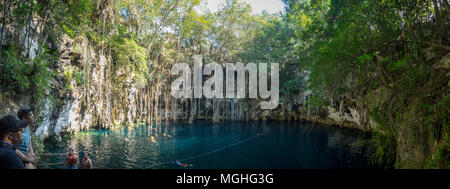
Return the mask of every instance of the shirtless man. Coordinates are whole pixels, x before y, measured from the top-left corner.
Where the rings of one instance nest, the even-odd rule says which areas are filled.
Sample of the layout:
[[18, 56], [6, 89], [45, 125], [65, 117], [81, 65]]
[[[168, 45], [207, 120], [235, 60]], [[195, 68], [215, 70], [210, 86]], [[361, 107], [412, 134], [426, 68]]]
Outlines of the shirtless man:
[[93, 168], [91, 159], [89, 158], [88, 153], [89, 152], [84, 152], [84, 156], [81, 162], [81, 169], [91, 169]]

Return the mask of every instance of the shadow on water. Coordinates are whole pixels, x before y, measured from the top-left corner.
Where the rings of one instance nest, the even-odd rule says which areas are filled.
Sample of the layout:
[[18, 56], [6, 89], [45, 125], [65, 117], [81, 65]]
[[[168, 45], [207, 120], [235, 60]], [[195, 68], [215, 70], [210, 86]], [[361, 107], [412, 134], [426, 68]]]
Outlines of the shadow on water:
[[[173, 164], [173, 160], [179, 160], [183, 163], [193, 165], [186, 168], [199, 168], [213, 169], [217, 168], [234, 169], [258, 168], [285, 169], [316, 169], [339, 168], [368, 168], [371, 151], [371, 146], [366, 144], [371, 134], [352, 129], [329, 126], [284, 122], [227, 122], [215, 124], [203, 121], [199, 121], [192, 125], [181, 123], [142, 125], [131, 127], [119, 127], [112, 129], [81, 132], [73, 136], [63, 138], [59, 143], [53, 139], [45, 140], [45, 153], [67, 153], [69, 147], [74, 148], [79, 155], [84, 151], [89, 153], [95, 168], [144, 169], [167, 169], [182, 168]], [[42, 156], [42, 162], [63, 162], [63, 156]], [[61, 164], [50, 168], [62, 168]]]

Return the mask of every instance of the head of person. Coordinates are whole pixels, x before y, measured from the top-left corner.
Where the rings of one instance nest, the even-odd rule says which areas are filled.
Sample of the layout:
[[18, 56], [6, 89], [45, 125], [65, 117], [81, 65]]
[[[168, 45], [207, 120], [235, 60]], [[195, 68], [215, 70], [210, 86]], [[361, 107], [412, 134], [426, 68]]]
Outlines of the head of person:
[[85, 158], [89, 158], [88, 152], [84, 151], [83, 154]]
[[33, 114], [34, 108], [24, 107], [25, 108], [20, 108], [17, 113], [17, 117], [21, 120], [25, 120], [28, 121], [29, 124], [33, 124], [35, 120], [34, 121], [34, 116]]
[[74, 153], [74, 149], [70, 148], [69, 150], [69, 154], [71, 157]]
[[10, 115], [7, 115], [0, 119], [0, 140], [16, 145], [20, 145], [22, 142], [22, 128], [26, 128], [29, 123], [27, 121], [23, 120], [19, 120], [15, 117]]

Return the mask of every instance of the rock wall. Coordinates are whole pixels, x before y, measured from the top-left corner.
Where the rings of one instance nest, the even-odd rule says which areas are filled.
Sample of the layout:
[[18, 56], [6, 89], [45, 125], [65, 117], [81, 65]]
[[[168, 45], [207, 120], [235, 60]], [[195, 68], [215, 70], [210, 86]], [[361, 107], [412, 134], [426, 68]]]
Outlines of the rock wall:
[[[310, 93], [300, 93], [294, 97], [282, 97], [282, 102], [275, 110], [260, 110], [259, 105], [260, 100], [238, 99], [174, 99], [169, 92], [171, 78], [165, 80], [159, 79], [148, 83], [144, 86], [140, 86], [133, 82], [133, 73], [123, 69], [114, 69], [114, 58], [111, 50], [106, 50], [93, 43], [85, 37], [78, 37], [73, 39], [66, 35], [62, 35], [55, 38], [48, 38], [45, 42], [49, 49], [59, 55], [57, 62], [52, 68], [56, 75], [52, 81], [50, 89], [45, 92], [45, 97], [38, 102], [32, 101], [34, 93], [12, 98], [4, 98], [0, 104], [0, 115], [10, 114], [15, 115], [19, 108], [25, 106], [33, 106], [37, 108], [38, 124], [35, 128], [35, 135], [44, 138], [51, 136], [56, 136], [66, 133], [73, 133], [94, 127], [99, 128], [105, 128], [122, 124], [149, 123], [155, 121], [166, 121], [181, 120], [190, 123], [197, 119], [209, 120], [216, 122], [228, 120], [237, 121], [265, 120], [296, 121], [310, 121], [366, 129], [374, 128], [374, 125], [368, 124], [366, 112], [362, 112], [359, 107], [343, 98], [338, 102], [332, 102], [326, 110], [309, 111], [305, 104], [306, 99]], [[27, 32], [17, 25], [6, 25], [2, 41], [2, 46], [7, 46], [18, 41], [19, 45], [23, 46], [22, 55], [34, 59], [39, 52], [38, 39], [42, 34], [32, 21], [29, 21]], [[158, 61], [155, 61], [153, 67], [162, 74], [166, 74], [167, 68], [158, 68]]]
[[311, 109], [307, 107], [306, 100], [308, 96], [303, 93], [299, 93], [295, 99], [282, 97], [282, 101], [276, 109], [272, 110], [254, 111], [250, 117], [250, 120], [267, 120], [290, 121], [311, 122], [332, 125], [337, 125], [347, 127], [360, 129], [361, 130], [370, 131], [376, 128], [377, 124], [372, 120], [369, 117], [367, 109], [363, 106], [359, 106], [355, 103], [350, 103], [351, 100], [344, 97], [341, 101], [335, 102], [330, 98], [330, 104], [321, 109]]

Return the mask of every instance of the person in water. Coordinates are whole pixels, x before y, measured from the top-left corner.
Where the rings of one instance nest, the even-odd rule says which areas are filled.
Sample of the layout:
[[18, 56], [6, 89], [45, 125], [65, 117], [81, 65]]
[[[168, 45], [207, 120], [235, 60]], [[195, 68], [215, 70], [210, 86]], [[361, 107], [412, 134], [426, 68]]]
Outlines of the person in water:
[[79, 168], [84, 169], [92, 169], [93, 167], [91, 159], [89, 157], [88, 152], [84, 152], [84, 156], [82, 160], [81, 161], [81, 167]]
[[67, 167], [69, 169], [77, 169], [79, 167], [78, 156], [74, 154], [74, 150], [71, 148], [70, 147], [69, 152], [65, 159], [64, 163], [64, 167]]
[[28, 122], [23, 120], [18, 120], [15, 116], [7, 115], [0, 119], [0, 169], [23, 169], [24, 165], [20, 158], [16, 153], [17, 145], [20, 145], [22, 141], [22, 128], [25, 128], [28, 124]]
[[32, 169], [36, 168], [35, 167], [35, 155], [32, 146], [31, 132], [32, 128], [31, 128], [34, 123], [35, 122], [33, 113], [34, 109], [35, 108], [30, 108], [26, 107], [18, 110], [17, 115], [17, 116], [20, 120], [24, 120], [28, 122], [29, 123], [27, 127], [22, 129], [22, 140], [23, 138], [21, 145], [20, 144], [21, 149], [16, 151], [17, 154], [25, 165], [25, 168]]

